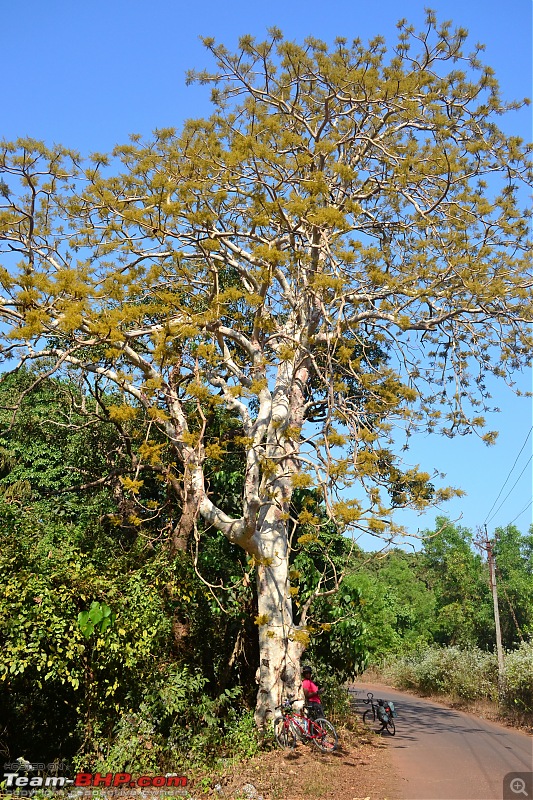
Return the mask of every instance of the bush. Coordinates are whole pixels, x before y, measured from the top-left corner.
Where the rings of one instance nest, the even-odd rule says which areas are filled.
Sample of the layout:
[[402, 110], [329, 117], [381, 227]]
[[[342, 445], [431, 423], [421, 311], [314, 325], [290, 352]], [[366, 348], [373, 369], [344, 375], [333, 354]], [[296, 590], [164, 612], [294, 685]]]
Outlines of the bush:
[[134, 695], [127, 699], [124, 710], [117, 712], [115, 724], [111, 729], [101, 715], [92, 717], [89, 737], [86, 718], [79, 719], [77, 728], [78, 740], [84, 744], [71, 760], [72, 770], [88, 772], [125, 772], [141, 774], [159, 774], [197, 770], [214, 769], [230, 760], [241, 760], [254, 756], [261, 746], [252, 711], [247, 708], [242, 698], [242, 688], [237, 686], [216, 691], [198, 668], [194, 669], [186, 665], [172, 664], [160, 668], [147, 682], [142, 695], [136, 686]]
[[510, 709], [517, 710], [529, 714], [533, 714], [533, 641], [521, 643], [517, 650], [507, 653], [505, 660], [506, 690], [504, 701], [506, 706]]
[[245, 709], [240, 699], [240, 687], [228, 688], [213, 698], [208, 692], [207, 679], [198, 671], [193, 671], [186, 666], [173, 665], [162, 671], [153, 685], [148, 686], [138, 709], [122, 714], [110, 737], [93, 735], [91, 751], [86, 750], [75, 759], [77, 770], [156, 773], [212, 766], [221, 758], [246, 758], [256, 754], [259, 745], [252, 712]]
[[[498, 697], [498, 675], [496, 655], [476, 648], [462, 649], [455, 647], [447, 648], [430, 648], [402, 657], [393, 659], [383, 664], [381, 672], [384, 678], [389, 680], [400, 688], [410, 688], [423, 693], [451, 695], [465, 700], [486, 699], [496, 701]], [[505, 654], [505, 671], [506, 689], [502, 704], [509, 710], [521, 712], [527, 715], [533, 714], [533, 642], [522, 642], [516, 650]]]
[[384, 666], [384, 675], [401, 688], [413, 688], [423, 693], [445, 694], [468, 700], [483, 698], [497, 699], [497, 661], [495, 655], [476, 648], [462, 649], [455, 647], [447, 648], [429, 648], [392, 661]]
[[337, 724], [344, 724], [350, 719], [351, 713], [350, 697], [344, 685], [340, 683], [339, 679], [333, 675], [327, 675], [320, 679], [320, 685], [321, 689], [320, 694], [324, 711], [328, 719]]

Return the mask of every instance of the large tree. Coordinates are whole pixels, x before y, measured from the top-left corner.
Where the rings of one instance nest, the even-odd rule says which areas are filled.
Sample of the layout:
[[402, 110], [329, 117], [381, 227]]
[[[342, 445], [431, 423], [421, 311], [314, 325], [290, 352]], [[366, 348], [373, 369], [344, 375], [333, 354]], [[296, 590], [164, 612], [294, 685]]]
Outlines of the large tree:
[[[297, 588], [290, 585], [289, 549], [320, 537], [321, 518], [305, 507], [298, 515], [306, 533], [290, 522], [295, 487], [314, 487], [322, 492], [328, 517], [343, 531], [348, 525], [388, 534], [392, 508], [409, 505], [420, 509], [450, 492], [433, 488], [428, 474], [401, 464], [391, 447], [395, 423], [408, 431], [419, 425], [451, 436], [482, 428], [486, 373], [507, 376], [530, 359], [532, 306], [527, 232], [530, 218], [521, 207], [521, 184], [531, 182], [529, 150], [518, 137], [501, 132], [494, 120], [520, 104], [502, 102], [492, 71], [463, 50], [467, 33], [438, 24], [430, 12], [422, 34], [400, 22], [398, 42], [388, 53], [381, 37], [367, 44], [337, 39], [331, 48], [314, 38], [297, 45], [273, 29], [264, 43], [243, 36], [236, 54], [206, 39], [217, 69], [190, 77], [212, 85], [213, 116], [186, 122], [182, 130], [160, 130], [146, 143], [136, 136], [109, 157], [95, 153], [87, 164], [70, 151], [25, 140], [1, 145], [2, 196], [0, 235], [5, 256], [0, 276], [3, 353], [48, 373], [71, 368], [89, 376], [92, 389], [108, 382], [118, 388], [125, 400], [109, 412], [118, 420], [136, 416], [159, 433], [153, 445], [147, 436], [145, 461], [156, 460], [161, 432], [174, 453], [165, 478], [181, 488], [182, 513], [174, 528], [174, 547], [185, 548], [207, 528], [216, 529], [247, 552], [256, 570], [260, 664], [257, 721], [264, 724], [285, 692], [297, 691], [299, 659], [307, 641], [307, 612], [314, 595], [334, 590], [339, 577], [334, 569], [292, 608]], [[225, 442], [206, 438], [207, 419], [217, 404], [238, 416], [245, 462], [240, 514], [232, 515], [212, 502], [204, 468], [205, 459], [224, 458]], [[123, 484], [135, 496], [143, 478], [140, 472]], [[357, 499], [344, 499], [341, 490], [357, 483]]]

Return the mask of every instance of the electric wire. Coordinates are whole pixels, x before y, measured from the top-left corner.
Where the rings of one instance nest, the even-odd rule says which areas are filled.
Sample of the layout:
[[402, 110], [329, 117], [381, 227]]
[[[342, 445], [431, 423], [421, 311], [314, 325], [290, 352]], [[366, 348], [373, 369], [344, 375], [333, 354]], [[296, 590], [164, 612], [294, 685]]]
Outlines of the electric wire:
[[[510, 470], [509, 471], [505, 481], [502, 486], [497, 496], [487, 514], [484, 524], [487, 524], [492, 511], [499, 499], [505, 487], [509, 480], [518, 460], [520, 457], [533, 430], [533, 424], [528, 432], [521, 448]], [[504, 500], [498, 509], [503, 505]], [[505, 499], [509, 496], [509, 492]]]
[[488, 522], [495, 517], [516, 486], [529, 464], [533, 458], [533, 453], [526, 463], [520, 474], [500, 505], [492, 515], [487, 521]]
[[533, 497], [529, 502], [513, 519], [509, 524], [510, 525], [514, 523], [521, 515], [523, 513], [533, 504]]

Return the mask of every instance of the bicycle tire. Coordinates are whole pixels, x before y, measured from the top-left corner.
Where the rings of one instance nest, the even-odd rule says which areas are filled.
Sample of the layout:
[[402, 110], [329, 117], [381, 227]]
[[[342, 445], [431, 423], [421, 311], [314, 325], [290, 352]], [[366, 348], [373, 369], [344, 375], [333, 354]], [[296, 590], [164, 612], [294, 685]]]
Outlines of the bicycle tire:
[[316, 747], [323, 752], [332, 752], [337, 749], [338, 740], [338, 736], [334, 726], [331, 722], [324, 718], [319, 718], [311, 722], [310, 728], [312, 733], [312, 740]]
[[393, 720], [394, 719], [389, 719], [385, 726], [388, 732], [391, 736], [395, 736], [395, 724]]
[[276, 741], [281, 748], [288, 749], [294, 749], [296, 745], [296, 736], [290, 722], [286, 726], [284, 717], [279, 717], [274, 722], [274, 733]]
[[363, 714], [363, 723], [370, 725], [371, 723], [375, 721], [375, 715], [372, 709], [367, 709]]

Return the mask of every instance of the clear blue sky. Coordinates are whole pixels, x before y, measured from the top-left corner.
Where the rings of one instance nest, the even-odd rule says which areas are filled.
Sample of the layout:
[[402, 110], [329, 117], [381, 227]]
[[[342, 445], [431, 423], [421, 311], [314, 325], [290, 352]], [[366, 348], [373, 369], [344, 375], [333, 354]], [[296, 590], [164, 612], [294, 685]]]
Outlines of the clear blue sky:
[[[1, 136], [9, 139], [28, 135], [51, 143], [60, 142], [84, 153], [107, 150], [133, 132], [147, 134], [156, 127], [180, 126], [184, 119], [209, 113], [208, 89], [185, 86], [185, 70], [211, 66], [198, 36], [212, 36], [231, 47], [244, 32], [262, 36], [268, 26], [277, 25], [288, 37], [301, 39], [310, 34], [329, 41], [337, 35], [366, 38], [379, 34], [394, 42], [397, 18], [404, 17], [417, 26], [422, 25], [425, 5], [433, 7], [441, 20], [448, 19], [470, 31], [472, 44], [482, 41], [486, 46], [484, 61], [494, 68], [507, 99], [532, 97], [531, 0], [445, 0], [429, 2], [382, 0], [378, 4], [360, 0], [270, 0], [264, 3], [204, 0], [196, 3], [173, 0], [93, 0], [83, 3], [70, 0], [28, 0], [24, 3], [2, 1], [2, 53]], [[459, 440], [419, 437], [409, 453], [409, 459], [431, 472], [434, 467], [447, 475], [442, 483], [460, 486], [468, 492], [468, 497], [448, 504], [441, 510], [470, 528], [483, 523], [517, 456], [532, 423], [531, 400], [517, 399], [504, 387], [494, 391], [494, 404], [503, 410], [488, 425], [500, 431], [499, 443], [490, 449], [471, 436]], [[525, 466], [523, 476], [489, 524], [489, 529], [510, 522], [532, 499], [531, 436], [494, 510], [503, 500]], [[526, 110], [502, 125], [532, 140], [530, 111]], [[412, 530], [433, 526], [435, 511], [421, 517], [405, 512], [397, 517]], [[531, 506], [514, 521], [525, 532], [533, 519]], [[531, 389], [531, 375], [518, 378], [523, 391]]]

